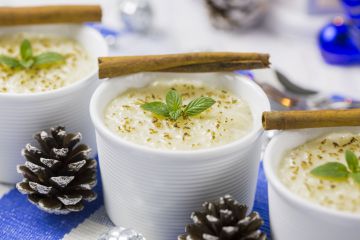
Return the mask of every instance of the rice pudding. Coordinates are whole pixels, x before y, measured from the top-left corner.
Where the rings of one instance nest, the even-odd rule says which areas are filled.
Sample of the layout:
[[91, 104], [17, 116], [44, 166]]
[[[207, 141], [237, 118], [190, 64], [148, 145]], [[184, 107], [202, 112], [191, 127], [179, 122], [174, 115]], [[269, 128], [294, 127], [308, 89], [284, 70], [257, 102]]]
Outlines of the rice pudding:
[[55, 35], [28, 33], [17, 33], [19, 34], [0, 35], [0, 55], [3, 55], [19, 59], [20, 57], [20, 45], [24, 39], [28, 39], [32, 46], [33, 55], [38, 55], [45, 52], [54, 52], [62, 55], [66, 58], [63, 63], [54, 65], [37, 67], [27, 69], [9, 68], [8, 66], [0, 64], [0, 93], [33, 93], [50, 91], [67, 86], [85, 77], [96, 65], [96, 59], [91, 58], [85, 49], [75, 40], [60, 36]]
[[334, 133], [315, 139], [295, 148], [288, 152], [280, 164], [278, 173], [281, 180], [290, 191], [310, 201], [331, 209], [360, 214], [360, 184], [354, 181], [351, 177], [341, 180], [320, 178], [311, 173], [312, 170], [324, 164], [332, 162], [341, 163], [347, 166], [345, 155], [345, 151], [350, 150], [358, 157], [360, 156], [360, 134], [346, 133]]
[[[190, 150], [208, 148], [223, 145], [238, 140], [250, 132], [253, 127], [253, 119], [251, 111], [246, 102], [230, 92], [224, 89], [216, 89], [208, 86], [201, 82], [179, 79], [165, 81], [157, 81], [143, 88], [133, 88], [121, 94], [110, 102], [105, 111], [105, 123], [108, 128], [122, 138], [126, 140], [153, 148], [161, 149], [184, 150]], [[142, 109], [141, 105], [145, 103], [156, 101], [165, 101], [165, 96], [170, 89], [174, 89], [181, 94], [185, 105], [194, 99], [203, 96], [210, 97], [217, 102], [210, 108], [198, 115], [185, 118], [181, 117], [175, 121]]]

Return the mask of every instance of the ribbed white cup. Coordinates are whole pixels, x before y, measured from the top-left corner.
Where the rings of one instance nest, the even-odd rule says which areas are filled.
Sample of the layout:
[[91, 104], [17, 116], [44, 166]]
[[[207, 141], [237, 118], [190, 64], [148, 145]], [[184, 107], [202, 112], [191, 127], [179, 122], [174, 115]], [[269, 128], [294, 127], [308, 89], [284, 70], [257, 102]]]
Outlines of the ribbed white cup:
[[[104, 190], [105, 205], [108, 214], [112, 221], [117, 225], [133, 228], [142, 233], [149, 240], [163, 240], [176, 239], [184, 230], [185, 224], [189, 222], [191, 212], [201, 207], [202, 202], [215, 199], [226, 194], [230, 194], [251, 208], [253, 204], [262, 139], [261, 114], [264, 110], [269, 110], [269, 103], [267, 97], [259, 87], [250, 80], [234, 74], [186, 74], [164, 73], [144, 73], [111, 79], [101, 84], [92, 97], [90, 108], [91, 117], [96, 129], [99, 158]], [[166, 80], [179, 78], [200, 81], [213, 86], [222, 86], [238, 95], [249, 103], [254, 119], [254, 126], [250, 133], [242, 139], [220, 147], [191, 151], [177, 151], [153, 149], [126, 141], [108, 129], [104, 123], [104, 110], [111, 100], [129, 88], [137, 88], [145, 86], [155, 80]]]
[[345, 128], [334, 128], [312, 129], [284, 132], [274, 137], [267, 147], [264, 159], [264, 170], [269, 183], [269, 198], [270, 220], [273, 238], [276, 240], [317, 240], [321, 239], [332, 240], [337, 240], [344, 239], [355, 240], [360, 238], [360, 216], [353, 214], [334, 210], [326, 208], [311, 202], [291, 192], [287, 188], [280, 180], [278, 176], [278, 168], [280, 162], [288, 151], [310, 140], [332, 132], [348, 131], [356, 133], [360, 133], [360, 127], [349, 127]]
[[[95, 136], [93, 127], [91, 123], [88, 108], [91, 96], [98, 85], [97, 74], [98, 70], [96, 66], [84, 78], [79, 80], [73, 84], [53, 91], [38, 93], [20, 94], [4, 93], [0, 93], [0, 178], [0, 182], [13, 183], [19, 181], [21, 177], [16, 171], [16, 165], [25, 162], [20, 152], [26, 143], [33, 142], [32, 136], [36, 132], [57, 125], [65, 125], [68, 131], [78, 131], [82, 133], [84, 142], [90, 145], [95, 153], [96, 151]], [[45, 34], [55, 34], [69, 37], [75, 39], [80, 42], [93, 58], [100, 56], [107, 55], [107, 47], [106, 43], [100, 34], [93, 29], [80, 25], [33, 25], [31, 26], [8, 27], [0, 28], [0, 35], [23, 32], [31, 32]]]

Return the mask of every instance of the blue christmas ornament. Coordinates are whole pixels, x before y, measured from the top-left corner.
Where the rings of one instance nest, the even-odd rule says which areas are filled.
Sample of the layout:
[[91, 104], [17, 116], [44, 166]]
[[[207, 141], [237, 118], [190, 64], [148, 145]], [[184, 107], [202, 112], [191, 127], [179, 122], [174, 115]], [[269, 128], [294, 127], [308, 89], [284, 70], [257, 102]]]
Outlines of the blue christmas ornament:
[[360, 49], [360, 0], [343, 0], [343, 4], [346, 14], [347, 14], [350, 25], [349, 31], [350, 37], [358, 49]]
[[342, 0], [342, 4], [344, 8], [347, 15], [350, 19], [355, 20], [360, 20], [360, 1], [358, 0]]
[[324, 57], [325, 61], [331, 64], [346, 65], [360, 64], [360, 0], [342, 0], [346, 14], [346, 18], [340, 17], [336, 17], [332, 22], [327, 25], [320, 31], [319, 38], [319, 43], [322, 55]]

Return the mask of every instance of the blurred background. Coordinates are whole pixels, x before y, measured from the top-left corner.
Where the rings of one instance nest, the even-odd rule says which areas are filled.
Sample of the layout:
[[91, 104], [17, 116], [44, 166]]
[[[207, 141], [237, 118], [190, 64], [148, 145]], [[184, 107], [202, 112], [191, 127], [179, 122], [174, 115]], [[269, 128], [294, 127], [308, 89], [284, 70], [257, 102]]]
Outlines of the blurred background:
[[74, 4], [101, 4], [104, 12], [103, 22], [92, 26], [102, 32], [111, 47], [111, 55], [133, 55], [171, 53], [195, 51], [246, 51], [266, 52], [271, 53], [272, 69], [247, 73], [266, 88], [277, 108], [341, 108], [360, 107], [358, 102], [360, 89], [360, 0], [354, 0], [182, 0], [178, 1], [158, 0], [75, 0], [68, 1], [54, 0], [34, 0], [30, 1], [10, 0], [0, 0], [1, 6], [7, 6], [69, 3]]

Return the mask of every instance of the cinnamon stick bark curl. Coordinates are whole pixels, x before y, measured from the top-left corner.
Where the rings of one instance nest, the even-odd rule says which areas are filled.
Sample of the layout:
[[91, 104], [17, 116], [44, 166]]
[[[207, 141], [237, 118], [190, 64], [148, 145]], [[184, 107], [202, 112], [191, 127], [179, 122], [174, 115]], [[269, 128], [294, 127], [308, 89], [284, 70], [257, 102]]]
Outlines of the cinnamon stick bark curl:
[[305, 111], [282, 111], [264, 112], [262, 118], [263, 128], [266, 130], [284, 130], [291, 129], [314, 128], [330, 127], [351, 126], [360, 126], [360, 109], [352, 109], [350, 110], [327, 110]]
[[217, 52], [199, 52], [195, 53], [172, 54], [160, 55], [134, 56], [103, 57], [99, 59], [99, 77], [102, 78], [114, 77], [141, 72], [213, 72], [230, 71], [248, 69], [268, 68], [270, 64], [268, 54], [252, 53]]
[[0, 7], [0, 26], [10, 26], [23, 25], [42, 24], [69, 23], [99, 22], [101, 21], [102, 13], [100, 5], [52, 5], [50, 6], [22, 7]]

